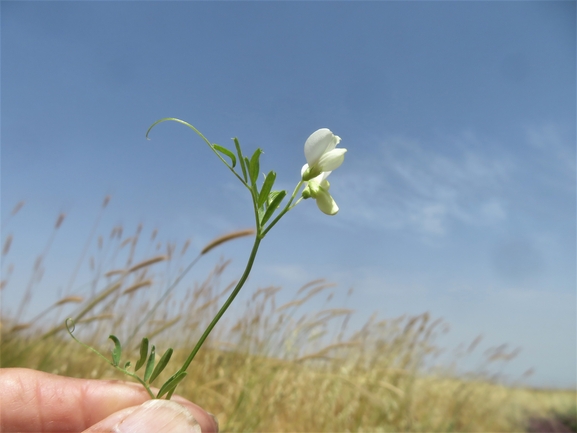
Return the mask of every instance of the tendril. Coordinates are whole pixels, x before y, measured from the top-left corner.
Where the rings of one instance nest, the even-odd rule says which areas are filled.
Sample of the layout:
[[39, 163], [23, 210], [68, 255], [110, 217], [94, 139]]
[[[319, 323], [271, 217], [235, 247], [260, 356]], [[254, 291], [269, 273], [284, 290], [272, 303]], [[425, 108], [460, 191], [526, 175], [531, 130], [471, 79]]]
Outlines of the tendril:
[[75, 324], [74, 319], [69, 317], [65, 321], [65, 325], [67, 329], [67, 330], [71, 335], [75, 330]]

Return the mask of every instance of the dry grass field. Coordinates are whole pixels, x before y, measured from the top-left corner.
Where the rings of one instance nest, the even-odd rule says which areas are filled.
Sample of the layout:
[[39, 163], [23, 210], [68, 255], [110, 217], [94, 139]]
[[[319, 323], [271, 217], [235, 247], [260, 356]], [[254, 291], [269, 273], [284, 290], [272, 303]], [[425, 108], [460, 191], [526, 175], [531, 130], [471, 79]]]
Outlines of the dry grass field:
[[[218, 416], [222, 431], [315, 432], [475, 432], [576, 431], [575, 391], [539, 390], [506, 387], [480, 374], [460, 377], [430, 367], [442, 349], [436, 345], [436, 339], [445, 329], [446, 324], [425, 314], [387, 319], [369, 318], [361, 329], [351, 329], [349, 322], [354, 312], [345, 308], [310, 309], [311, 301], [332, 298], [333, 284], [324, 280], [312, 281], [295, 292], [291, 301], [280, 304], [282, 289], [274, 286], [258, 289], [247, 286], [243, 290], [252, 290], [250, 301], [236, 305], [217, 327], [190, 367], [189, 374], [176, 391]], [[88, 285], [75, 287], [27, 323], [17, 319], [42, 288], [41, 269], [48, 247], [39, 257], [27, 287], [15, 287], [11, 282], [10, 235], [4, 237], [2, 269], [2, 295], [12, 290], [22, 292], [22, 302], [15, 313], [3, 315], [1, 325], [1, 367], [27, 367], [73, 377], [127, 379], [100, 358], [72, 340], [62, 324], [67, 316], [76, 320], [75, 335], [82, 341], [108, 354], [112, 345], [107, 336], [113, 332], [124, 344], [123, 360], [138, 360], [137, 345], [146, 335], [162, 354], [169, 346], [175, 349], [172, 360], [155, 385], [177, 370], [193, 345], [223, 302], [234, 283], [222, 278], [228, 263], [220, 261], [204, 281], [179, 287], [179, 293], [186, 290], [184, 297], [177, 298], [166, 292], [168, 279], [174, 281], [189, 260], [184, 260], [189, 244], [176, 245], [159, 242], [155, 231], [145, 236], [141, 227], [129, 236], [123, 234], [123, 227], [115, 227], [110, 234], [88, 239], [98, 254], [79, 258], [79, 262], [91, 269], [93, 278]], [[211, 248], [204, 248], [198, 255], [207, 254]], [[55, 227], [55, 233], [62, 222], [61, 217]]]

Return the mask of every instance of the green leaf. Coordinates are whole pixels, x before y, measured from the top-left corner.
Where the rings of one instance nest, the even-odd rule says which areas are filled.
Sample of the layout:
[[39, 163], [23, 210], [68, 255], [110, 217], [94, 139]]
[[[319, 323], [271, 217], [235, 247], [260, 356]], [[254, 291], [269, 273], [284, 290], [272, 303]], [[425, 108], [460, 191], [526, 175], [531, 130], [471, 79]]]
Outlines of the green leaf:
[[160, 398], [168, 392], [172, 392], [187, 374], [187, 372], [183, 371], [179, 371], [172, 376], [166, 383], [162, 385], [156, 397], [156, 398]]
[[273, 196], [269, 203], [268, 207], [261, 221], [261, 225], [263, 225], [267, 222], [277, 209], [282, 201], [286, 195], [286, 191], [274, 191], [269, 195]]
[[258, 211], [258, 220], [261, 221], [265, 213], [266, 209], [263, 207], [259, 207], [257, 213]]
[[249, 161], [248, 157], [244, 157], [244, 160], [247, 172], [248, 173], [250, 174], [250, 159]]
[[170, 359], [173, 352], [173, 348], [169, 348], [163, 355], [159, 361], [152, 374], [150, 377], [149, 383], [152, 383], [164, 369], [168, 363]]
[[109, 339], [111, 339], [114, 343], [115, 347], [112, 351], [112, 357], [114, 367], [119, 365], [122, 351], [121, 345], [119, 339], [115, 336], [110, 334]]
[[139, 370], [144, 364], [146, 360], [148, 353], [148, 348], [149, 342], [147, 338], [143, 338], [140, 347], [140, 357], [136, 364], [135, 368], [135, 372]]
[[257, 148], [257, 149], [253, 154], [250, 160], [249, 170], [249, 174], [251, 181], [252, 185], [255, 186], [259, 175], [259, 161], [260, 155], [264, 152], [259, 148]]
[[124, 366], [125, 371], [128, 367], [130, 367], [131, 363], [130, 361], [127, 361]]
[[232, 167], [234, 168], [236, 164], [236, 158], [233, 152], [226, 148], [217, 144], [213, 143], [212, 145], [214, 149], [225, 155], [231, 159]]
[[258, 207], [259, 209], [265, 204], [263, 203], [268, 202], [269, 194], [276, 179], [276, 174], [274, 171], [270, 171], [266, 176], [265, 180], [259, 195], [258, 200]]
[[144, 379], [145, 383], [146, 382], [148, 381], [153, 371], [154, 364], [155, 358], [155, 347], [153, 344], [147, 363], [145, 370]]
[[[270, 206], [275, 197], [283, 191], [279, 191], [275, 190], [276, 191], [271, 191], [267, 200], [267, 207]], [[286, 190], [285, 193], [286, 195]]]
[[242, 171], [244, 180], [246, 182], [248, 181], [247, 174], [247, 167], [245, 163], [245, 158], [243, 157], [239, 142], [237, 138], [235, 136], [234, 141], [235, 145]]

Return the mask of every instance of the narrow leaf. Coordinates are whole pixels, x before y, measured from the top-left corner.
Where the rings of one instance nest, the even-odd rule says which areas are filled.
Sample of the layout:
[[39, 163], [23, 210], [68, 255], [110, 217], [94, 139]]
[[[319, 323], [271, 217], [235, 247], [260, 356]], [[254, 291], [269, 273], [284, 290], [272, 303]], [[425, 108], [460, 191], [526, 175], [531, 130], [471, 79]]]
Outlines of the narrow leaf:
[[269, 198], [269, 194], [276, 179], [276, 174], [274, 171], [270, 171], [266, 176], [265, 180], [260, 192], [258, 200], [258, 208], [261, 208], [268, 199]]
[[187, 374], [187, 372], [183, 371], [179, 371], [168, 380], [160, 389], [156, 397], [160, 398], [167, 393], [172, 392]]
[[270, 193], [272, 194], [276, 193], [274, 197], [270, 202], [265, 214], [262, 219], [261, 221], [261, 225], [265, 226], [264, 225], [270, 218], [274, 213], [286, 195], [286, 191], [282, 190], [284, 191]]
[[124, 366], [125, 371], [128, 367], [130, 367], [131, 363], [130, 361], [127, 361]]
[[243, 157], [239, 142], [237, 138], [235, 136], [234, 141], [235, 145], [242, 171], [244, 180], [246, 182], [248, 181], [247, 174], [247, 167], [244, 160], [245, 158]]
[[173, 348], [169, 348], [163, 355], [159, 361], [152, 374], [150, 378], [149, 383], [152, 383], [164, 369], [168, 363], [170, 359], [173, 352]]
[[233, 152], [226, 148], [217, 144], [213, 143], [212, 145], [214, 149], [225, 155], [231, 159], [232, 167], [234, 168], [236, 164], [236, 158]]
[[244, 157], [244, 160], [246, 168], [248, 174], [250, 175], [250, 159], [249, 161], [248, 157]]
[[118, 366], [120, 362], [121, 354], [122, 350], [121, 345], [119, 339], [115, 336], [110, 334], [109, 338], [113, 341], [115, 346], [113, 350], [112, 351], [112, 356], [113, 364], [114, 366]]
[[267, 200], [267, 207], [270, 206], [270, 205], [274, 199], [281, 191], [271, 191]]
[[255, 152], [253, 154], [250, 160], [249, 173], [250, 178], [253, 186], [256, 185], [256, 182], [258, 178], [259, 172], [259, 161], [260, 155], [264, 152], [259, 148], [257, 148]]
[[146, 382], [148, 381], [153, 371], [154, 364], [155, 358], [155, 347], [153, 344], [147, 363], [145, 370], [144, 379], [145, 383]]
[[148, 353], [148, 348], [149, 342], [147, 338], [143, 338], [140, 347], [140, 357], [136, 364], [135, 368], [135, 372], [139, 370], [144, 364], [146, 360]]

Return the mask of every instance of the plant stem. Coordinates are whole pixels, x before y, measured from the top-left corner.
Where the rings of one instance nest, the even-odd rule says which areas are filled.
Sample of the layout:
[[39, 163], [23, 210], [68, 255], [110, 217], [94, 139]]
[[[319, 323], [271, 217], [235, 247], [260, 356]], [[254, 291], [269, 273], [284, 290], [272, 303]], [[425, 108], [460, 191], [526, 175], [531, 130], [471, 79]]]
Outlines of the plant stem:
[[257, 234], [253, 247], [244, 272], [233, 291], [209, 325], [188, 357], [183, 365], [178, 372], [184, 372], [188, 367], [205, 341], [212, 330], [240, 291], [249, 275], [253, 264], [262, 238]]

